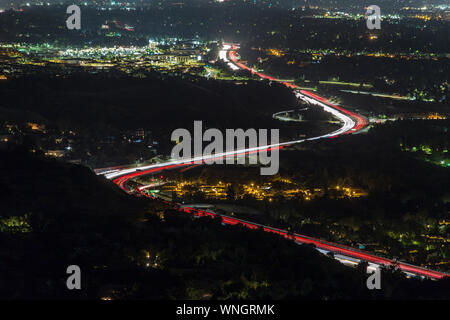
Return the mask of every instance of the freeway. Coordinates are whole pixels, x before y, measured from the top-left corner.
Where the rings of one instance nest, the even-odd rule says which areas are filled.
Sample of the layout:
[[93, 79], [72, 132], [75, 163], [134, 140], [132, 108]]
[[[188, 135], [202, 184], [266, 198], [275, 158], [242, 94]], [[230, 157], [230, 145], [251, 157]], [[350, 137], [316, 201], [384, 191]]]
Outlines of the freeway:
[[[187, 205], [176, 204], [179, 211], [191, 214], [198, 217], [220, 217], [224, 225], [239, 225], [244, 226], [250, 229], [257, 229], [277, 234], [295, 242], [299, 244], [307, 244], [314, 245], [320, 251], [324, 253], [331, 252], [335, 255], [335, 259], [349, 265], [357, 265], [360, 261], [365, 261], [369, 263], [369, 268], [373, 269], [382, 265], [387, 266], [393, 265], [397, 267], [409, 276], [416, 276], [434, 279], [440, 279], [448, 276], [448, 274], [441, 272], [428, 269], [423, 267], [415, 266], [405, 262], [392, 260], [378, 256], [368, 252], [347, 246], [334, 243], [308, 236], [290, 232], [285, 230], [225, 215], [218, 214], [209, 209], [198, 209], [196, 205], [191, 206]], [[135, 191], [142, 196], [155, 199], [156, 198], [143, 192], [143, 188], [139, 188]], [[170, 201], [164, 200], [162, 201], [168, 204], [175, 204]]]
[[[341, 135], [354, 133], [359, 131], [367, 125], [367, 120], [362, 116], [336, 105], [317, 95], [299, 88], [291, 83], [281, 81], [279, 82], [294, 90], [296, 97], [321, 108], [339, 119], [342, 125], [338, 130], [321, 136], [311, 138], [252, 148], [246, 148], [208, 156], [202, 156], [179, 160], [174, 160], [163, 163], [155, 164], [138, 168], [116, 169], [105, 172], [104, 176], [109, 179], [113, 179], [114, 183], [127, 193], [153, 198], [144, 191], [146, 187], [137, 188], [134, 192], [127, 188], [126, 182], [135, 177], [177, 168], [188, 167], [211, 159], [233, 157], [246, 154], [257, 153], [264, 150], [281, 149], [286, 146], [312, 140], [327, 138], [335, 138]], [[220, 215], [223, 224], [234, 225], [242, 225], [252, 229], [258, 229], [277, 234], [300, 244], [311, 244], [323, 252], [331, 252], [337, 255], [336, 259], [348, 264], [356, 264], [363, 260], [371, 264], [371, 268], [382, 265], [395, 265], [408, 275], [438, 279], [449, 276], [448, 274], [409, 264], [405, 262], [393, 261], [358, 249], [287, 231], [224, 215]], [[244, 69], [256, 74], [261, 78], [277, 82], [276, 78], [259, 73], [239, 62], [236, 57], [237, 44], [225, 44], [219, 55], [233, 70]], [[166, 200], [161, 201], [179, 208], [177, 210], [198, 216], [204, 216], [217, 217], [217, 213], [196, 208], [183, 206]]]

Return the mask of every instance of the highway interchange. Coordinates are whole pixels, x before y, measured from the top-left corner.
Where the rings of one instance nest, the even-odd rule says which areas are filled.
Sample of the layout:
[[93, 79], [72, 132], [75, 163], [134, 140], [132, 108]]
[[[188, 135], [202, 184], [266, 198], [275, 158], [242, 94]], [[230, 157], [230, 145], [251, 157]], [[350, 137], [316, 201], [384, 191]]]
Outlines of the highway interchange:
[[[126, 185], [127, 181], [138, 176], [160, 172], [166, 170], [185, 167], [200, 162], [217, 158], [232, 157], [245, 154], [256, 153], [264, 150], [281, 149], [286, 146], [301, 143], [308, 140], [314, 140], [328, 138], [335, 138], [342, 135], [355, 133], [366, 127], [367, 121], [364, 117], [336, 105], [317, 95], [299, 88], [291, 83], [280, 81], [279, 82], [294, 90], [296, 97], [310, 104], [321, 108], [341, 121], [341, 127], [335, 131], [321, 136], [252, 148], [248, 148], [207, 156], [203, 156], [180, 160], [176, 160], [135, 168], [111, 168], [97, 174], [103, 174], [106, 178], [111, 179], [123, 190], [128, 193], [133, 193]], [[448, 274], [409, 264], [380, 257], [371, 253], [350, 247], [330, 242], [272, 227], [220, 214], [223, 224], [232, 225], [242, 225], [252, 229], [259, 229], [278, 234], [299, 244], [311, 244], [323, 253], [333, 252], [335, 260], [336, 259], [347, 265], [356, 265], [363, 260], [369, 263], [369, 269], [374, 269], [382, 265], [388, 266], [395, 265], [409, 276], [439, 279], [448, 276]], [[276, 78], [260, 73], [239, 62], [236, 56], [237, 44], [224, 44], [219, 53], [219, 58], [226, 62], [232, 70], [243, 69], [249, 71], [263, 79], [278, 81]], [[163, 199], [167, 204], [171, 204], [179, 210], [197, 216], [209, 216], [214, 217], [218, 215], [211, 210], [179, 205]], [[141, 196], [154, 198], [142, 190], [148, 186], [144, 186], [133, 191]]]

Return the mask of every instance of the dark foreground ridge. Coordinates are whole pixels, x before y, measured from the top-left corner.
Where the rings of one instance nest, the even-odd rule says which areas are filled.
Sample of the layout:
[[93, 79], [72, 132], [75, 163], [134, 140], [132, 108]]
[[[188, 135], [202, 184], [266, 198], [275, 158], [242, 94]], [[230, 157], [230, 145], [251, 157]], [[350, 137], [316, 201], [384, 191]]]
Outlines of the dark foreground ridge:
[[[107, 298], [116, 299], [376, 299], [390, 298], [411, 299], [449, 299], [449, 279], [440, 281], [406, 279], [402, 274], [388, 270], [382, 272], [382, 290], [371, 291], [366, 288], [366, 275], [364, 265], [352, 270], [306, 246], [299, 246], [274, 235], [237, 227], [223, 227], [220, 222], [209, 218], [195, 219], [172, 211], [160, 204], [146, 199], [137, 199], [124, 195], [109, 182], [96, 176], [84, 167], [40, 159], [20, 150], [1, 151], [2, 190], [5, 195], [0, 216], [0, 299], [70, 299], [74, 298], [93, 299]], [[82, 271], [82, 289], [70, 291], [66, 287], [66, 267], [73, 264], [79, 265]]]

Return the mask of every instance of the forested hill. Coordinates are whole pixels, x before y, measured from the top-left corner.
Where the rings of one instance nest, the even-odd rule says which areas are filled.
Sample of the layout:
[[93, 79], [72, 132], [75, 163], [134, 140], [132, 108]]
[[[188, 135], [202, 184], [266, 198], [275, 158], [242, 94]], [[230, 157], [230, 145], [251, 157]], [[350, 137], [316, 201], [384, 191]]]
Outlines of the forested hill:
[[[108, 181], [96, 176], [86, 168], [37, 158], [23, 151], [1, 151], [1, 171], [2, 207], [0, 213], [0, 299], [66, 299], [70, 298], [155, 299], [260, 299], [363, 299], [378, 298], [449, 299], [449, 282], [442, 282], [408, 280], [396, 273], [386, 272], [383, 276], [382, 289], [376, 292], [366, 289], [366, 274], [363, 268], [350, 269], [306, 246], [300, 246], [270, 234], [237, 227], [223, 227], [220, 222], [208, 218], [194, 219], [156, 203], [122, 194]], [[82, 289], [70, 291], [66, 288], [66, 267], [73, 264], [80, 265], [82, 272]]]

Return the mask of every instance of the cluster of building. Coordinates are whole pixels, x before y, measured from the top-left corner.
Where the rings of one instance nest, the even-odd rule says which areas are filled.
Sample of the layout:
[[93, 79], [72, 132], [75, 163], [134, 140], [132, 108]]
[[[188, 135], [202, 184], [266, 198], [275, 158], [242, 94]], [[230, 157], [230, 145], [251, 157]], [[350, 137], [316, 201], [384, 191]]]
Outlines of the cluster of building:
[[176, 40], [150, 40], [149, 45], [140, 47], [132, 46], [95, 47], [81, 48], [61, 48], [46, 44], [39, 45], [19, 44], [0, 44], [0, 62], [2, 66], [0, 70], [0, 79], [31, 74], [45, 66], [47, 73], [58, 75], [70, 74], [82, 68], [95, 73], [99, 70], [117, 70], [129, 74], [137, 73], [143, 71], [159, 71], [163, 73], [189, 73], [196, 74], [204, 69], [206, 56], [209, 51], [207, 44], [197, 41]]
[[[165, 184], [160, 191], [169, 195], [175, 193], [177, 197], [182, 198], [191, 196], [195, 193], [200, 192], [208, 199], [215, 200], [226, 200], [231, 196], [237, 199], [243, 199], [249, 197], [261, 201], [266, 200], [271, 202], [276, 198], [292, 199], [299, 198], [309, 201], [316, 197], [320, 197], [325, 195], [325, 191], [321, 188], [308, 189], [300, 186], [292, 182], [286, 182], [276, 183], [268, 182], [260, 184], [251, 182], [234, 186], [230, 183], [221, 181], [213, 184], [189, 181], [177, 181]], [[355, 198], [368, 196], [367, 192], [361, 189], [342, 186], [328, 187], [328, 196], [338, 199], [341, 198]]]
[[[87, 140], [72, 130], [61, 130], [51, 125], [40, 124], [32, 122], [28, 122], [20, 124], [5, 122], [0, 127], [0, 149], [6, 149], [14, 145], [22, 145], [30, 152], [52, 158], [57, 158], [68, 162], [86, 165], [94, 168], [100, 166], [109, 164], [114, 165], [123, 164], [123, 160], [120, 156], [120, 148], [127, 148], [127, 157], [134, 157], [136, 162], [141, 162], [155, 156], [157, 153], [159, 143], [154, 138], [151, 131], [147, 129], [141, 128], [134, 130], [124, 130], [117, 134], [106, 136], [99, 139], [91, 139]], [[101, 153], [108, 149], [113, 149], [117, 151], [117, 156], [105, 155]], [[132, 145], [136, 150], [134, 154], [126, 147]], [[105, 162], [105, 156], [109, 162]]]

